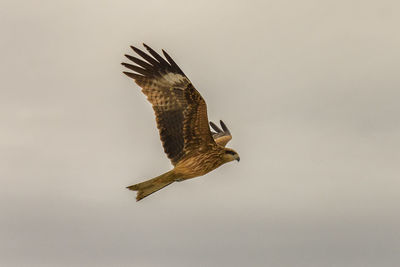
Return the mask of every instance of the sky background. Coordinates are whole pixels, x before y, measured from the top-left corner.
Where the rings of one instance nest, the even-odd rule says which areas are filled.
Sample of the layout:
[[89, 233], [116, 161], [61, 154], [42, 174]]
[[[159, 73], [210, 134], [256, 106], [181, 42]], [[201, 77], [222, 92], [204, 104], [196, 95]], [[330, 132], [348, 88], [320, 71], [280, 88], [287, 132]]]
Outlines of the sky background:
[[[398, 1], [291, 0], [267, 1], [20, 1], [2, 0], [0, 6], [0, 266], [11, 266], [316, 266], [400, 266], [400, 260], [400, 89], [399, 67], [400, 57], [400, 5]], [[206, 100], [210, 120], [224, 119], [234, 136], [229, 146], [239, 152], [242, 161], [227, 164], [203, 177], [174, 184], [139, 202], [135, 202], [135, 194], [124, 187], [156, 176], [172, 168], [160, 144], [152, 108], [133, 81], [122, 74], [124, 54], [131, 53], [130, 45], [140, 46], [143, 41], [159, 52], [163, 47], [173, 57]]]

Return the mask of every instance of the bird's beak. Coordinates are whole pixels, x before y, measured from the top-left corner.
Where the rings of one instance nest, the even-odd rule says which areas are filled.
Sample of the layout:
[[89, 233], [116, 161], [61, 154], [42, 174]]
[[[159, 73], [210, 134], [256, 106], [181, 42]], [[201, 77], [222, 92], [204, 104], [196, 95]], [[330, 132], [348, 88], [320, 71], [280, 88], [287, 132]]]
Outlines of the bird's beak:
[[240, 157], [238, 155], [234, 158], [239, 162], [240, 161]]

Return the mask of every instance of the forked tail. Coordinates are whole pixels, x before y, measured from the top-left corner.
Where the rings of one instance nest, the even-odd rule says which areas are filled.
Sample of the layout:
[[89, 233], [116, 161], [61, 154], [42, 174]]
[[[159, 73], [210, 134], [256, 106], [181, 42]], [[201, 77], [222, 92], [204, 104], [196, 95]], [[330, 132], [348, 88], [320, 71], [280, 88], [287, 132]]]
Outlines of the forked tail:
[[159, 176], [141, 183], [140, 183], [130, 186], [127, 187], [128, 189], [133, 191], [137, 191], [136, 201], [137, 200], [138, 201], [163, 188], [174, 182], [176, 178], [174, 173], [172, 169], [171, 171], [165, 173]]

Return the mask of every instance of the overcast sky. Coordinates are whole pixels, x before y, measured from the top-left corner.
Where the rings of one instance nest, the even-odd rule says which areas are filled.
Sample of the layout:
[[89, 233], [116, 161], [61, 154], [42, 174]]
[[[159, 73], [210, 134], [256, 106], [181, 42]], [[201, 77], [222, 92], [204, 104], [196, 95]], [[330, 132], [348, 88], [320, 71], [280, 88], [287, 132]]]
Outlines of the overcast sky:
[[[2, 0], [0, 6], [0, 124], [0, 266], [302, 266], [306, 267], [335, 266], [400, 266], [400, 89], [399, 67], [400, 57], [400, 5], [398, 1], [321, 1], [317, 0], [231, 1], [20, 1]], [[122, 74], [124, 54], [131, 53], [130, 45], [140, 46], [143, 41], [158, 51], [163, 48], [173, 57], [206, 100], [210, 120], [224, 120], [234, 135], [229, 145], [241, 155], [241, 161], [227, 164], [206, 176], [174, 184], [139, 202], [135, 202], [135, 192], [125, 190], [127, 186], [156, 176], [172, 168], [158, 138], [152, 108], [133, 81]]]

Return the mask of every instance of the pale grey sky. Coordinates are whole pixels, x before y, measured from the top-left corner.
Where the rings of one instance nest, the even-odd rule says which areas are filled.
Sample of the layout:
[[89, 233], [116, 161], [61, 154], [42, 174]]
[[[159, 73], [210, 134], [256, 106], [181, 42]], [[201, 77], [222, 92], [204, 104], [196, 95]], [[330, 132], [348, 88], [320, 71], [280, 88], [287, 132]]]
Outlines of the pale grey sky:
[[[20, 1], [2, 0], [0, 6], [0, 94], [0, 266], [316, 266], [400, 266], [400, 166], [400, 82], [399, 73], [400, 51], [400, 5], [398, 1], [293, 1]], [[129, 45], [140, 46], [143, 41], [158, 51], [163, 48], [173, 57], [207, 101], [210, 120], [225, 120], [234, 136], [229, 146], [240, 152], [241, 163], [230, 163], [203, 177], [172, 185], [138, 203], [126, 186], [154, 177], [170, 169], [171, 165], [163, 152], [155, 125], [153, 111], [136, 85], [122, 74], [125, 53], [131, 53]]]

